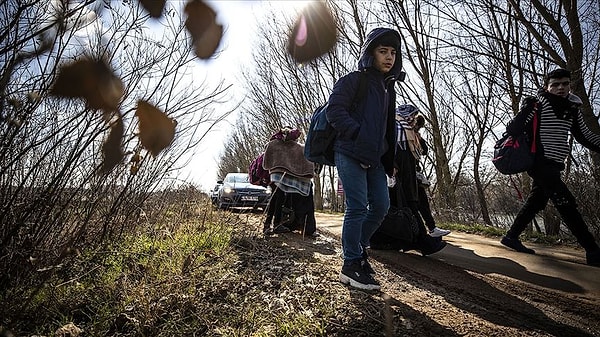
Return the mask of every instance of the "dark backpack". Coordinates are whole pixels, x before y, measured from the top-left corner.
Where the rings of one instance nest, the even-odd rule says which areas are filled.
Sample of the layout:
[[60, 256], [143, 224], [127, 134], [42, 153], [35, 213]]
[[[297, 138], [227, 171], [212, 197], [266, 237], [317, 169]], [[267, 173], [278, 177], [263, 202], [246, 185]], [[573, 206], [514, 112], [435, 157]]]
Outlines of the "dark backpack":
[[269, 171], [264, 169], [262, 165], [263, 164], [264, 152], [263, 152], [251, 162], [248, 170], [249, 176], [249, 182], [254, 185], [258, 185], [266, 187], [270, 184], [270, 176]]
[[515, 174], [527, 171], [534, 165], [537, 149], [537, 133], [539, 129], [538, 103], [535, 102], [533, 108], [533, 119], [530, 125], [526, 125], [524, 132], [515, 137], [511, 136], [506, 133], [496, 143], [494, 147], [494, 154], [492, 162], [498, 171], [503, 174], [508, 175]]
[[[326, 115], [327, 103], [316, 108], [313, 113], [306, 138], [304, 153], [306, 159], [314, 163], [324, 165], [335, 166], [333, 145], [336, 137], [336, 132], [327, 119]], [[368, 81], [365, 70], [360, 73], [359, 85], [353, 100], [352, 108], [356, 108], [357, 103], [366, 96]]]

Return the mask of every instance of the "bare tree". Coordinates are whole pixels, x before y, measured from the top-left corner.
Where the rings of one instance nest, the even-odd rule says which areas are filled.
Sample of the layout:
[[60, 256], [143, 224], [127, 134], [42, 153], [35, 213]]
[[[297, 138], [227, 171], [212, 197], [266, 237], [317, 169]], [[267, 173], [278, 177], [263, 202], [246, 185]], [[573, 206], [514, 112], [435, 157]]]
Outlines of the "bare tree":
[[[158, 188], [165, 188], [175, 176], [175, 171], [185, 153], [204, 138], [214, 125], [224, 118], [228, 112], [215, 112], [213, 105], [223, 100], [227, 87], [220, 83], [212, 87], [206, 82], [191, 83], [191, 63], [194, 59], [184, 32], [181, 15], [172, 7], [167, 7], [168, 13], [159, 31], [147, 32], [142, 28], [149, 22], [149, 15], [136, 3], [121, 4], [86, 1], [51, 7], [59, 2], [33, 1], [9, 1], [0, 5], [1, 36], [0, 49], [0, 137], [2, 144], [0, 152], [0, 253], [4, 277], [13, 277], [7, 282], [18, 282], [31, 265], [21, 263], [29, 256], [44, 264], [54, 263], [64, 257], [62, 252], [74, 247], [99, 244], [139, 225], [139, 216], [149, 195]], [[115, 68], [126, 87], [118, 113], [102, 112], [91, 108], [81, 100], [50, 97], [49, 93], [58, 71], [63, 65], [83, 57], [104, 60]], [[169, 148], [155, 157], [143, 149], [137, 136], [138, 120], [134, 117], [136, 101], [140, 99], [151, 101], [177, 122], [177, 136]], [[98, 173], [103, 161], [102, 149], [104, 141], [115, 125], [122, 125], [125, 137], [119, 141], [126, 152], [126, 159], [110, 172]]]
[[[341, 62], [337, 50], [315, 61], [299, 65], [287, 54], [286, 47], [290, 31], [295, 17], [287, 17], [278, 12], [271, 12], [261, 20], [262, 24], [258, 32], [252, 68], [244, 72], [244, 83], [247, 83], [248, 96], [240, 110], [240, 122], [236, 123], [232, 134], [244, 134], [247, 138], [239, 139], [255, 149], [254, 158], [264, 148], [270, 136], [286, 125], [297, 128], [306, 134], [312, 113], [316, 108], [325, 102], [336, 79], [348, 72], [349, 66]], [[328, 191], [323, 188], [335, 189], [335, 170], [322, 170], [322, 175], [315, 178], [315, 207], [322, 210], [323, 204], [323, 196], [336, 196], [335, 192]], [[244, 146], [232, 144], [221, 160], [221, 167], [247, 166], [249, 158], [234, 150]], [[325, 174], [329, 179], [325, 184]], [[340, 204], [336, 198], [334, 204]], [[251, 128], [251, 133], [244, 131]]]
[[[425, 112], [429, 128], [433, 157], [433, 166], [435, 170], [437, 194], [445, 209], [454, 209], [456, 205], [455, 189], [450, 166], [451, 149], [455, 140], [452, 135], [456, 135], [452, 114], [453, 107], [447, 103], [451, 102], [444, 95], [446, 85], [452, 85], [452, 82], [446, 82], [440, 77], [447, 71], [443, 56], [447, 52], [445, 40], [446, 35], [442, 29], [443, 21], [439, 20], [439, 14], [436, 14], [436, 8], [418, 1], [401, 2], [383, 1], [382, 8], [377, 16], [379, 20], [393, 26], [403, 34], [403, 54], [404, 66], [409, 74], [406, 85], [401, 86], [403, 95], [404, 103], [412, 103]], [[454, 173], [456, 177], [460, 175], [460, 161]], [[456, 148], [461, 152], [465, 148]], [[416, 74], [416, 78], [411, 76]]]

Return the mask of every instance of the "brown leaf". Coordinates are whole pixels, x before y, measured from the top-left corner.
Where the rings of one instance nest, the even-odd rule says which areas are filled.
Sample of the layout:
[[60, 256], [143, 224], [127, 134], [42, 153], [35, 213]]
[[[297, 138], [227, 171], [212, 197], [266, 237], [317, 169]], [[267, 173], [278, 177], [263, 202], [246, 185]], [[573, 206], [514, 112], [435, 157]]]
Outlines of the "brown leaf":
[[188, 16], [185, 22], [185, 25], [192, 38], [192, 42], [196, 55], [202, 59], [206, 59], [212, 56], [216, 50], [221, 40], [223, 33], [223, 27], [215, 22], [216, 14], [213, 9], [200, 0], [190, 0], [185, 7], [185, 12]]
[[137, 107], [136, 114], [138, 116], [139, 124], [139, 136], [142, 146], [146, 149], [151, 152], [153, 156], [157, 156], [161, 151], [170, 145], [174, 138], [176, 122], [154, 106], [144, 101], [140, 100]]
[[337, 41], [336, 23], [331, 12], [323, 2], [313, 2], [303, 9], [295, 23], [288, 41], [288, 51], [295, 60], [300, 63], [304, 63], [310, 61], [319, 57], [331, 50]]
[[119, 78], [115, 76], [109, 66], [102, 60], [93, 60], [85, 58], [63, 66], [59, 69], [57, 77], [50, 91], [50, 95], [69, 98], [83, 98], [91, 109], [103, 109], [111, 111], [116, 110], [124, 93], [124, 89], [123, 84]]
[[122, 144], [122, 141], [124, 133], [124, 127], [122, 118], [121, 119], [120, 113], [118, 117], [111, 126], [109, 134], [104, 142], [102, 146], [103, 161], [102, 165], [100, 169], [100, 173], [106, 173], [111, 171], [112, 169], [123, 161], [124, 155]]
[[152, 17], [157, 18], [161, 17], [166, 3], [166, 0], [139, 0], [140, 3], [144, 8], [150, 15]]

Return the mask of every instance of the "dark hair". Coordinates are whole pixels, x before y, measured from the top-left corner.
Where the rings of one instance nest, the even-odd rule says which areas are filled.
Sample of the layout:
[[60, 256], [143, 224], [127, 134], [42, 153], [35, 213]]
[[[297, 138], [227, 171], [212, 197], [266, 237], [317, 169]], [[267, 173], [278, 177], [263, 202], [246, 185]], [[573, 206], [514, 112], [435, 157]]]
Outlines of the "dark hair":
[[549, 72], [544, 78], [544, 86], [547, 87], [549, 83], [550, 79], [568, 78], [572, 77], [570, 71], [562, 68], [558, 68]]
[[377, 38], [371, 43], [371, 51], [372, 51], [379, 46], [390, 47], [394, 48], [397, 52], [398, 50], [400, 45], [400, 41], [398, 37], [393, 33], [392, 32], [388, 32]]

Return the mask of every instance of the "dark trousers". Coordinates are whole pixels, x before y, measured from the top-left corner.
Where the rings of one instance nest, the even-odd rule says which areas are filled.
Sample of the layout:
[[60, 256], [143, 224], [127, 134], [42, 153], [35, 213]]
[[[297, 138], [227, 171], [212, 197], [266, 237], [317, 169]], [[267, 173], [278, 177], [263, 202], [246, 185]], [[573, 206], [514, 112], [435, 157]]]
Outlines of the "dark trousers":
[[540, 159], [536, 161], [533, 169], [527, 172], [533, 179], [531, 191], [525, 203], [517, 215], [512, 225], [506, 235], [512, 238], [517, 238], [527, 227], [537, 213], [545, 208], [550, 199], [560, 214], [562, 219], [568, 228], [576, 238], [580, 245], [587, 251], [593, 251], [599, 248], [593, 236], [589, 231], [587, 226], [578, 209], [575, 198], [561, 178], [561, 172], [564, 166], [549, 160]]
[[418, 183], [418, 207], [419, 213], [423, 220], [426, 227], [431, 231], [435, 228], [435, 221], [432, 214], [426, 190], [424, 186]]
[[272, 192], [271, 198], [268, 204], [267, 209], [267, 214], [265, 222], [265, 226], [270, 226], [272, 221], [274, 226], [278, 226], [282, 219], [282, 207], [285, 200], [285, 193], [274, 184], [271, 184]]

